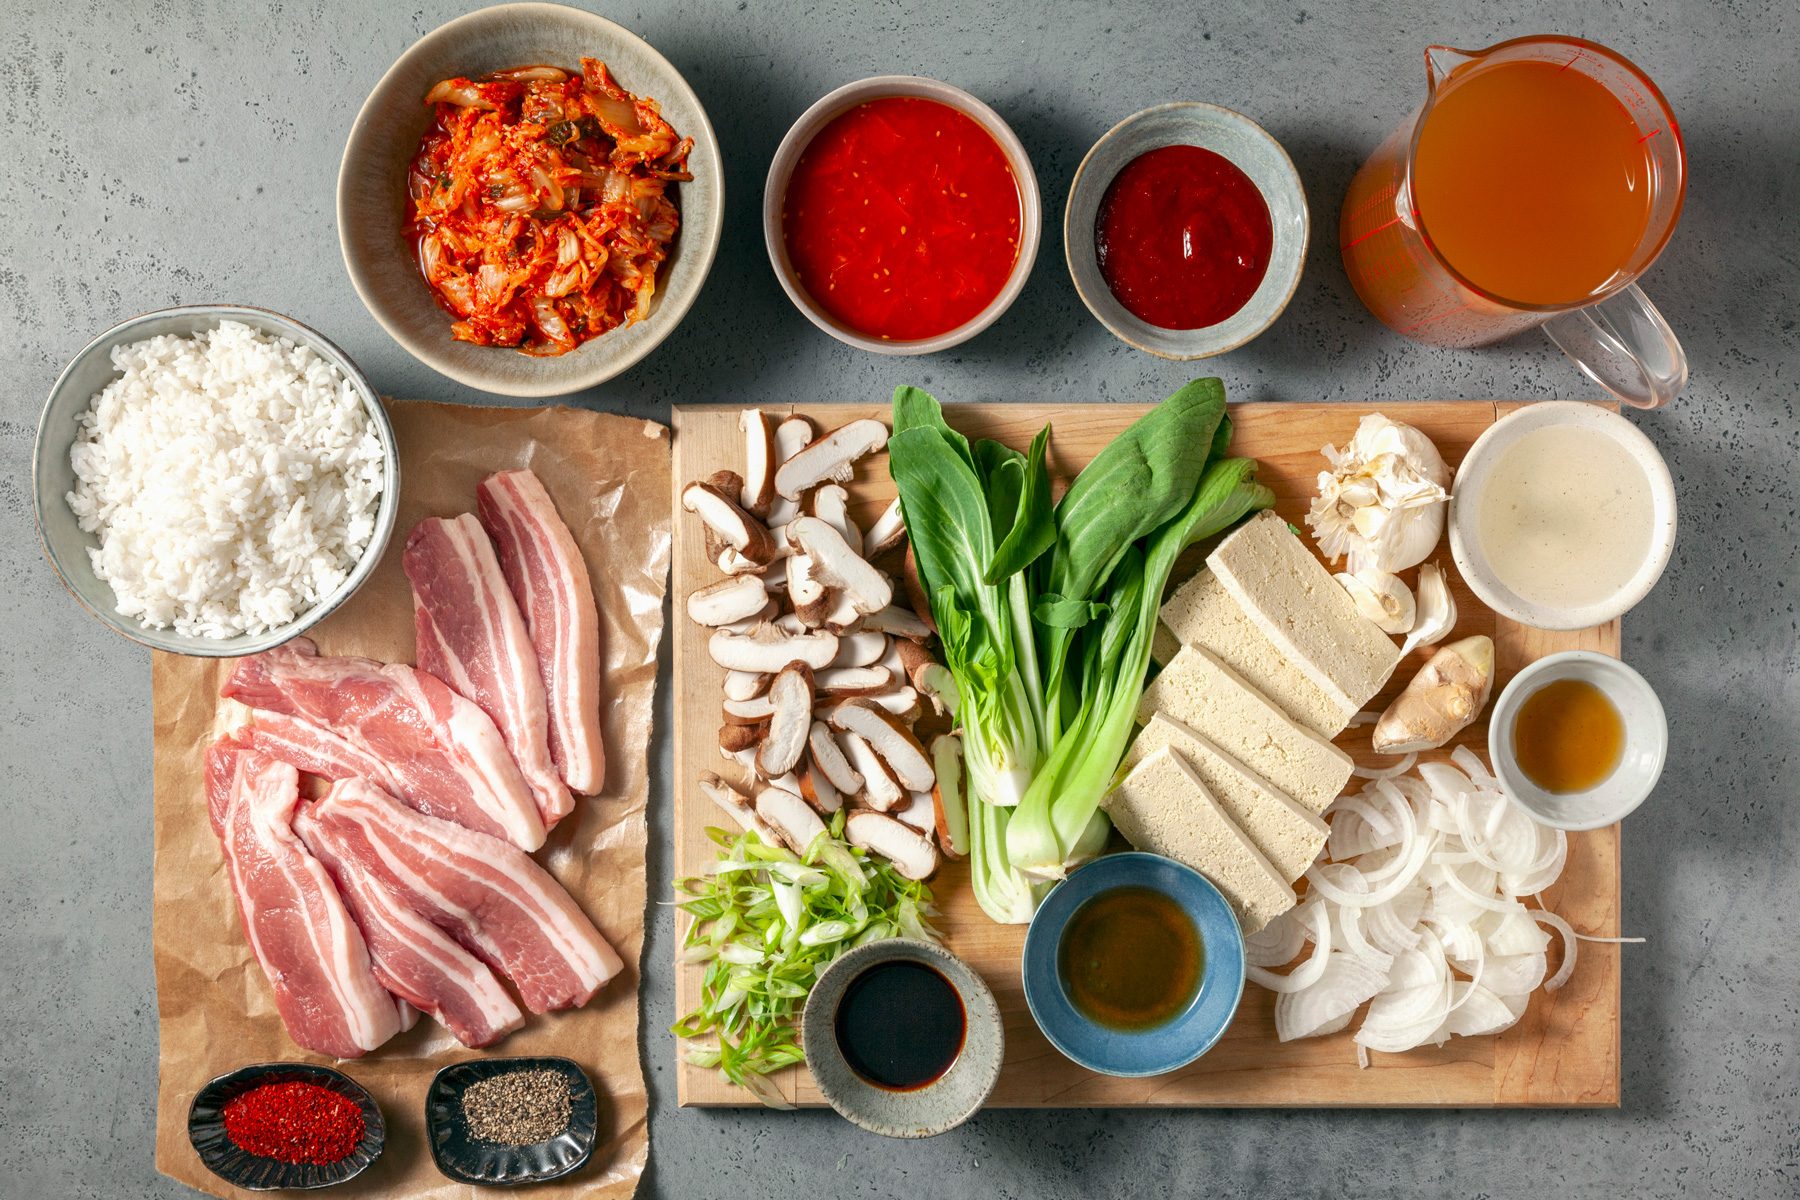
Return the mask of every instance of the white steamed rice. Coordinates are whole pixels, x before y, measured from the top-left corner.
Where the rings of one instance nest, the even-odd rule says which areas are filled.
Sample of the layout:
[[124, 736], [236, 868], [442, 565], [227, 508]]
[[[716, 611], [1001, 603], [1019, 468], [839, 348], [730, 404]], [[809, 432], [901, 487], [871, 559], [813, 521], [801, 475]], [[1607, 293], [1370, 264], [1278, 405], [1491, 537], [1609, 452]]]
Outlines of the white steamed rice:
[[119, 612], [152, 627], [213, 639], [266, 632], [300, 616], [331, 593], [351, 571], [372, 538], [383, 476], [382, 447], [359, 395], [342, 373], [310, 349], [226, 320], [192, 337], [161, 336], [113, 349], [112, 361], [123, 376], [105, 388], [82, 416], [70, 456], [77, 482], [66, 498], [82, 529], [97, 535], [100, 548], [89, 551], [95, 573], [113, 588]]

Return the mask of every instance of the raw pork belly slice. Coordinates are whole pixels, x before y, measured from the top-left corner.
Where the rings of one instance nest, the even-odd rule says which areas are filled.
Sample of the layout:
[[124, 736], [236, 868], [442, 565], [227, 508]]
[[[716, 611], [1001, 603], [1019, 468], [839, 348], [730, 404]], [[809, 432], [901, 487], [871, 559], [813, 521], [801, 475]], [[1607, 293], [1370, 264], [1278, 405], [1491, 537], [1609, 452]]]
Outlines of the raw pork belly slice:
[[499, 729], [532, 794], [547, 830], [573, 809], [573, 800], [551, 760], [548, 744], [548, 707], [537, 655], [487, 535], [474, 515], [464, 514], [453, 519], [427, 518], [412, 529], [402, 559], [414, 593], [418, 667], [444, 680], [454, 690], [478, 705]]
[[618, 957], [563, 888], [527, 854], [498, 839], [416, 813], [361, 779], [335, 782], [325, 797], [306, 805], [295, 824], [310, 846], [336, 863], [355, 866], [509, 978], [533, 1013], [580, 1006], [623, 967]]
[[492, 1044], [524, 1023], [524, 1015], [490, 969], [419, 913], [413, 911], [356, 861], [338, 859], [326, 837], [307, 837], [311, 819], [302, 812], [294, 825], [331, 873], [348, 908], [364, 934], [377, 978], [383, 986], [417, 1009], [430, 1013], [467, 1047], [478, 1048]]
[[229, 735], [208, 748], [204, 763], [210, 818], [222, 848], [245, 935], [271, 986], [276, 1006], [293, 1041], [300, 1047], [341, 1059], [355, 1058], [381, 1045], [403, 1028], [403, 1007], [377, 982], [363, 937], [345, 907], [325, 867], [306, 850], [290, 825], [298, 800], [298, 772], [292, 766], [257, 753]]
[[586, 565], [579, 547], [537, 476], [528, 469], [490, 475], [477, 489], [478, 511], [534, 645], [548, 703], [550, 755], [571, 791], [593, 795], [604, 785], [605, 765], [600, 716], [601, 649], [599, 615]]
[[[399, 797], [419, 811], [506, 839], [529, 851], [541, 847], [546, 832], [534, 801], [498, 730], [478, 706], [458, 695], [437, 678], [408, 666], [350, 657], [321, 657], [311, 641], [299, 637], [283, 646], [239, 662], [221, 692], [257, 710], [260, 724], [269, 712], [296, 719], [281, 732], [309, 748], [304, 756], [296, 746], [280, 756], [307, 771], [344, 761], [343, 742], [384, 764]], [[315, 736], [307, 743], [308, 725], [334, 736]], [[262, 744], [275, 751], [274, 740]]]
[[292, 765], [300, 771], [330, 780], [358, 777], [367, 778], [392, 794], [399, 795], [403, 787], [383, 760], [325, 728], [296, 717], [265, 711], [253, 711], [251, 723], [236, 730], [235, 735], [259, 753]]

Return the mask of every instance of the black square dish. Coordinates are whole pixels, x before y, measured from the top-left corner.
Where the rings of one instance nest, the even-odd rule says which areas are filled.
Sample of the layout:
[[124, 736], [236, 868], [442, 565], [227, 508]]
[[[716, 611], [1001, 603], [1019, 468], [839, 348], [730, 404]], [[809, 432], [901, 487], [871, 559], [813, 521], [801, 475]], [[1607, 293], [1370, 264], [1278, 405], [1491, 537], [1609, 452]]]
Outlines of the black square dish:
[[[195, 1095], [188, 1118], [190, 1140], [203, 1163], [219, 1177], [240, 1188], [256, 1191], [320, 1189], [340, 1184], [362, 1173], [381, 1155], [385, 1142], [385, 1124], [379, 1107], [363, 1087], [341, 1072], [322, 1066], [297, 1063], [267, 1063], [244, 1067], [209, 1081]], [[237, 1146], [226, 1132], [222, 1111], [231, 1100], [262, 1085], [301, 1082], [318, 1085], [353, 1100], [363, 1112], [364, 1134], [355, 1149], [344, 1158], [332, 1164], [291, 1163], [250, 1153]]]
[[[579, 1170], [591, 1157], [597, 1134], [597, 1096], [588, 1078], [577, 1064], [562, 1057], [519, 1057], [471, 1060], [443, 1068], [435, 1076], [425, 1099], [427, 1135], [435, 1163], [444, 1175], [456, 1181], [486, 1186], [509, 1186], [550, 1181]], [[570, 1090], [571, 1109], [568, 1127], [560, 1134], [544, 1142], [514, 1147], [478, 1140], [469, 1131], [461, 1103], [463, 1092], [472, 1084], [516, 1071], [554, 1070], [568, 1079]]]

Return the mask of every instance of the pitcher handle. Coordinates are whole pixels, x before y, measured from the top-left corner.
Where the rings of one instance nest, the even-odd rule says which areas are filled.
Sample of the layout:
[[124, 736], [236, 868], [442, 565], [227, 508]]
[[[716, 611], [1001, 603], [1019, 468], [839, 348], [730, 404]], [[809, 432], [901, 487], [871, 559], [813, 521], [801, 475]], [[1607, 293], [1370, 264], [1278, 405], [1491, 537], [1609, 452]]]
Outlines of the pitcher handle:
[[1687, 383], [1687, 359], [1672, 329], [1641, 289], [1633, 283], [1607, 299], [1551, 318], [1541, 327], [1551, 340], [1595, 382], [1626, 404], [1647, 409], [1661, 408], [1675, 398]]

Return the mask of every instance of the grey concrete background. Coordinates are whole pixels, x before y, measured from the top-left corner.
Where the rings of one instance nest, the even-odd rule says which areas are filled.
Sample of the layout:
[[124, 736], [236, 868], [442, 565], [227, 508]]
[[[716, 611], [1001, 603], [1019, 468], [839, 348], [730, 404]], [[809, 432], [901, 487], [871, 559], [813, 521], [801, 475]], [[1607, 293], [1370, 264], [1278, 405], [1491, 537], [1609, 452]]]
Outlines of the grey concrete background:
[[[1625, 831], [1625, 926], [1650, 942], [1624, 951], [1624, 1104], [1618, 1112], [991, 1112], [925, 1145], [878, 1141], [825, 1114], [677, 1112], [674, 1105], [669, 916], [653, 908], [644, 962], [644, 1057], [653, 1097], [653, 1167], [643, 1194], [686, 1198], [776, 1194], [1043, 1197], [1227, 1194], [1282, 1196], [1800, 1196], [1800, 940], [1795, 919], [1799, 683], [1796, 672], [1796, 387], [1800, 385], [1800, 12], [1787, 0], [1408, 5], [1239, 0], [1054, 7], [1026, 2], [826, 4], [797, 0], [588, 3], [657, 44], [688, 76], [712, 112], [728, 165], [729, 220], [709, 289], [678, 331], [633, 373], [576, 402], [662, 418], [673, 401], [868, 400], [915, 381], [952, 400], [1151, 401], [1191, 374], [1116, 343], [1079, 305], [1061, 260], [1060, 209], [1081, 154], [1113, 122], [1150, 103], [1183, 97], [1228, 104], [1262, 121], [1294, 154], [1315, 212], [1314, 246], [1295, 302], [1271, 333], [1212, 365], [1237, 401], [1589, 397], [1581, 377], [1537, 336], [1481, 352], [1443, 353], [1388, 334], [1354, 300], [1336, 256], [1336, 208], [1355, 166], [1418, 99], [1427, 42], [1477, 46], [1528, 32], [1567, 31], [1610, 43], [1648, 69], [1671, 99], [1688, 137], [1692, 182], [1680, 231], [1646, 282], [1692, 357], [1693, 385], [1674, 409], [1638, 421], [1669, 459], [1680, 493], [1682, 532], [1671, 571], [1626, 625], [1626, 652], [1666, 700], [1674, 741], [1663, 786]], [[90, 336], [123, 315], [180, 302], [243, 301], [283, 310], [328, 332], [392, 395], [486, 401], [411, 361], [364, 313], [341, 269], [332, 214], [336, 164], [351, 117], [380, 73], [415, 37], [468, 7], [454, 0], [48, 3], [0, 2], [0, 345], [6, 350], [0, 433], [0, 746], [6, 821], [0, 856], [0, 1197], [139, 1197], [188, 1195], [151, 1164], [157, 1031], [150, 954], [149, 659], [82, 616], [37, 555], [26, 486], [36, 412], [57, 369]], [[814, 330], [784, 300], [765, 260], [757, 216], [764, 168], [787, 124], [818, 95], [853, 78], [896, 70], [933, 74], [973, 90], [1007, 117], [1032, 153], [1047, 203], [1046, 236], [1030, 286], [999, 325], [960, 350], [911, 363], [855, 354]], [[667, 893], [666, 785], [653, 794], [652, 897]], [[668, 739], [652, 749], [667, 776]]]

